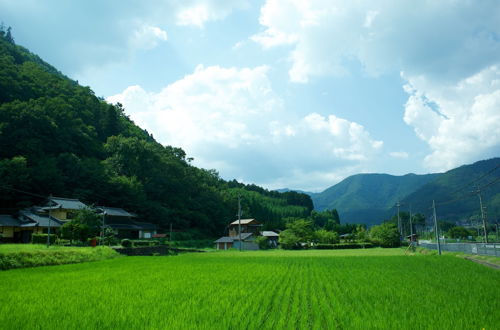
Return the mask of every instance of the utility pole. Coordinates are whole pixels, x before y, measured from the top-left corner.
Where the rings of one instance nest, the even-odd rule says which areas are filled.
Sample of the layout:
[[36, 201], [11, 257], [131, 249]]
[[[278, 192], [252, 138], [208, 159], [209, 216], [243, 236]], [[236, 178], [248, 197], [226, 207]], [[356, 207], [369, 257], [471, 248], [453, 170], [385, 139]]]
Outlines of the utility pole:
[[411, 204], [409, 205], [410, 215], [409, 213], [410, 219], [409, 217], [410, 225], [410, 239], [413, 243], [413, 234], [412, 217], [412, 213]]
[[241, 197], [242, 196], [238, 195], [238, 220], [239, 242], [239, 249], [241, 252], [242, 248], [241, 229]]
[[484, 211], [484, 208], [482, 202], [481, 192], [479, 186], [476, 192], [477, 192], [478, 195], [480, 204], [481, 214], [483, 226], [484, 236], [484, 242], [487, 243], [488, 243], [488, 238], [486, 222]]
[[48, 227], [47, 244], [47, 248], [49, 248], [50, 244], [51, 226], [51, 209], [52, 195], [49, 195], [49, 216]]
[[104, 209], [103, 208], [102, 219], [102, 225], [100, 245], [102, 246], [103, 244], [104, 238], [105, 222], [105, 217], [106, 213]]
[[402, 233], [402, 229], [400, 215], [400, 205], [401, 205], [399, 201], [398, 201], [396, 205], [397, 207], [398, 226], [398, 230], [400, 235], [400, 239], [401, 241]]
[[435, 202], [433, 199], [433, 213], [434, 219], [435, 233], [437, 241], [438, 253], [440, 256], [441, 254], [441, 249], [439, 237], [438, 228], [437, 218], [436, 213]]

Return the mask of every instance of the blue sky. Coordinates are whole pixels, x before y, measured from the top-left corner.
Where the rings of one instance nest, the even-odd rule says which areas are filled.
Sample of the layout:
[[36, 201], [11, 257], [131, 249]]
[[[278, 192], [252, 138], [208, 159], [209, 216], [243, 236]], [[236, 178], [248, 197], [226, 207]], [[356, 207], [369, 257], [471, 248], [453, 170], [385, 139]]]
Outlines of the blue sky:
[[277, 0], [251, 1], [244, 0], [120, 1], [0, 0], [0, 20], [12, 27], [15, 40], [110, 102], [121, 102], [131, 118], [163, 144], [183, 147], [197, 166], [217, 169], [223, 178], [258, 184], [268, 188], [287, 188], [320, 191], [353, 174], [374, 172], [394, 174], [438, 172], [500, 154], [500, 2], [494, 0], [392, 1]]

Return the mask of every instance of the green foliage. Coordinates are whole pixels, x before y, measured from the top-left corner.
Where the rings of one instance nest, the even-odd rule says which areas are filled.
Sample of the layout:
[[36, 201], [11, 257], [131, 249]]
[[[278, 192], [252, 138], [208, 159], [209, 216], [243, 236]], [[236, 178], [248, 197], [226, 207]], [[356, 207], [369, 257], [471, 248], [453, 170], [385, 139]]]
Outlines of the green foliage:
[[73, 220], [63, 224], [61, 228], [61, 234], [62, 238], [70, 240], [71, 245], [77, 241], [82, 242], [86, 242], [89, 237], [91, 232], [88, 225], [81, 222], [77, 220]]
[[127, 248], [132, 247], [132, 241], [128, 239], [122, 239], [121, 244], [123, 247]]
[[470, 236], [475, 236], [473, 232], [470, 231], [463, 227], [459, 226], [456, 226], [449, 229], [447, 234], [450, 238], [467, 239], [469, 235]]
[[384, 223], [380, 225], [374, 226], [370, 229], [370, 238], [374, 243], [379, 245], [383, 247], [396, 247], [400, 245], [400, 236], [396, 226], [391, 223]]
[[307, 242], [311, 242], [314, 236], [312, 221], [310, 220], [303, 219], [299, 219], [292, 222], [287, 223], [286, 227], [289, 230], [302, 242], [306, 243]]
[[[32, 244], [46, 244], [48, 240], [48, 234], [32, 234]], [[53, 234], [50, 234], [50, 244], [54, 244], [55, 243], [57, 239], [57, 235]]]
[[301, 249], [301, 244], [300, 246], [301, 241], [299, 237], [295, 235], [295, 233], [290, 229], [286, 229], [280, 233], [279, 239], [279, 243], [282, 249]]
[[341, 243], [337, 244], [318, 244], [314, 246], [314, 248], [319, 249], [354, 249], [367, 248], [371, 248], [375, 246], [371, 243]]
[[315, 240], [317, 242], [321, 244], [334, 244], [339, 242], [339, 236], [337, 232], [334, 232], [328, 231], [324, 229], [321, 229], [314, 232]]
[[35, 267], [39, 266], [56, 265], [94, 261], [102, 260], [117, 257], [118, 255], [113, 249], [106, 247], [87, 248], [83, 247], [76, 248], [57, 246], [52, 246], [48, 248], [42, 245], [33, 245], [33, 249], [19, 249], [19, 247], [3, 253], [0, 249], [0, 270], [4, 270], [16, 268]]
[[269, 249], [269, 243], [267, 237], [262, 236], [258, 236], [255, 240], [255, 242], [259, 247], [259, 249], [264, 250]]

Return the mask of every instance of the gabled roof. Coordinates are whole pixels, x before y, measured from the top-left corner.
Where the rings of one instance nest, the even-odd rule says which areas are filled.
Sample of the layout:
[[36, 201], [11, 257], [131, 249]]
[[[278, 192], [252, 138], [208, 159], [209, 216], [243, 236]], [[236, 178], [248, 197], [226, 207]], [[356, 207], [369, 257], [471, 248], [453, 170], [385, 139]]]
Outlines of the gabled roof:
[[[253, 233], [241, 233], [241, 238], [243, 241], [247, 239], [253, 235]], [[231, 237], [234, 241], [238, 240], [239, 242], [240, 236], [239, 238], [239, 233], [238, 235]]]
[[117, 208], [104, 206], [97, 206], [96, 209], [100, 210], [105, 212], [107, 216], [126, 217], [135, 217], [135, 215], [130, 213], [125, 210], [121, 208]]
[[81, 202], [77, 199], [73, 199], [56, 197], [53, 197], [50, 199], [51, 203], [48, 203], [46, 207], [44, 207], [45, 210], [58, 208], [72, 210], [77, 210], [82, 209], [87, 207], [88, 206]]
[[61, 227], [62, 223], [52, 216], [49, 223], [49, 216], [43, 216], [30, 212], [32, 211], [24, 210], [20, 211], [21, 221], [21, 227], [31, 227], [35, 226], [44, 227], [57, 227]]
[[0, 215], [0, 227], [3, 227], [20, 226], [21, 222], [17, 219], [13, 217], [10, 215]]
[[106, 226], [110, 227], [114, 229], [135, 230], [156, 230], [157, 226], [154, 224], [142, 222], [126, 221], [125, 221], [121, 223], [106, 223]]
[[213, 242], [215, 243], [232, 243], [234, 241], [232, 237], [222, 237], [217, 240]]
[[271, 231], [263, 231], [262, 234], [262, 236], [269, 237], [279, 237], [279, 234], [275, 232]]
[[[253, 224], [257, 225], [261, 225], [262, 224], [254, 219], [241, 219], [241, 224], [244, 225]], [[239, 220], [235, 220], [237, 221], [233, 221], [230, 225], [237, 225], [239, 224]]]

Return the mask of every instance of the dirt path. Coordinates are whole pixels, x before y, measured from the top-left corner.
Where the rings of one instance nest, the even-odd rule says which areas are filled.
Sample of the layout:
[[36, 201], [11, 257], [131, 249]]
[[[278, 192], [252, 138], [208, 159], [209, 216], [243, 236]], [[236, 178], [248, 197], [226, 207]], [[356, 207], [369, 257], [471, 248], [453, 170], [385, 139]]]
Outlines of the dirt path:
[[500, 270], [500, 265], [497, 265], [492, 263], [486, 262], [488, 261], [474, 259], [473, 257], [465, 257], [466, 260], [469, 260], [474, 262], [477, 263], [484, 265], [488, 267]]

